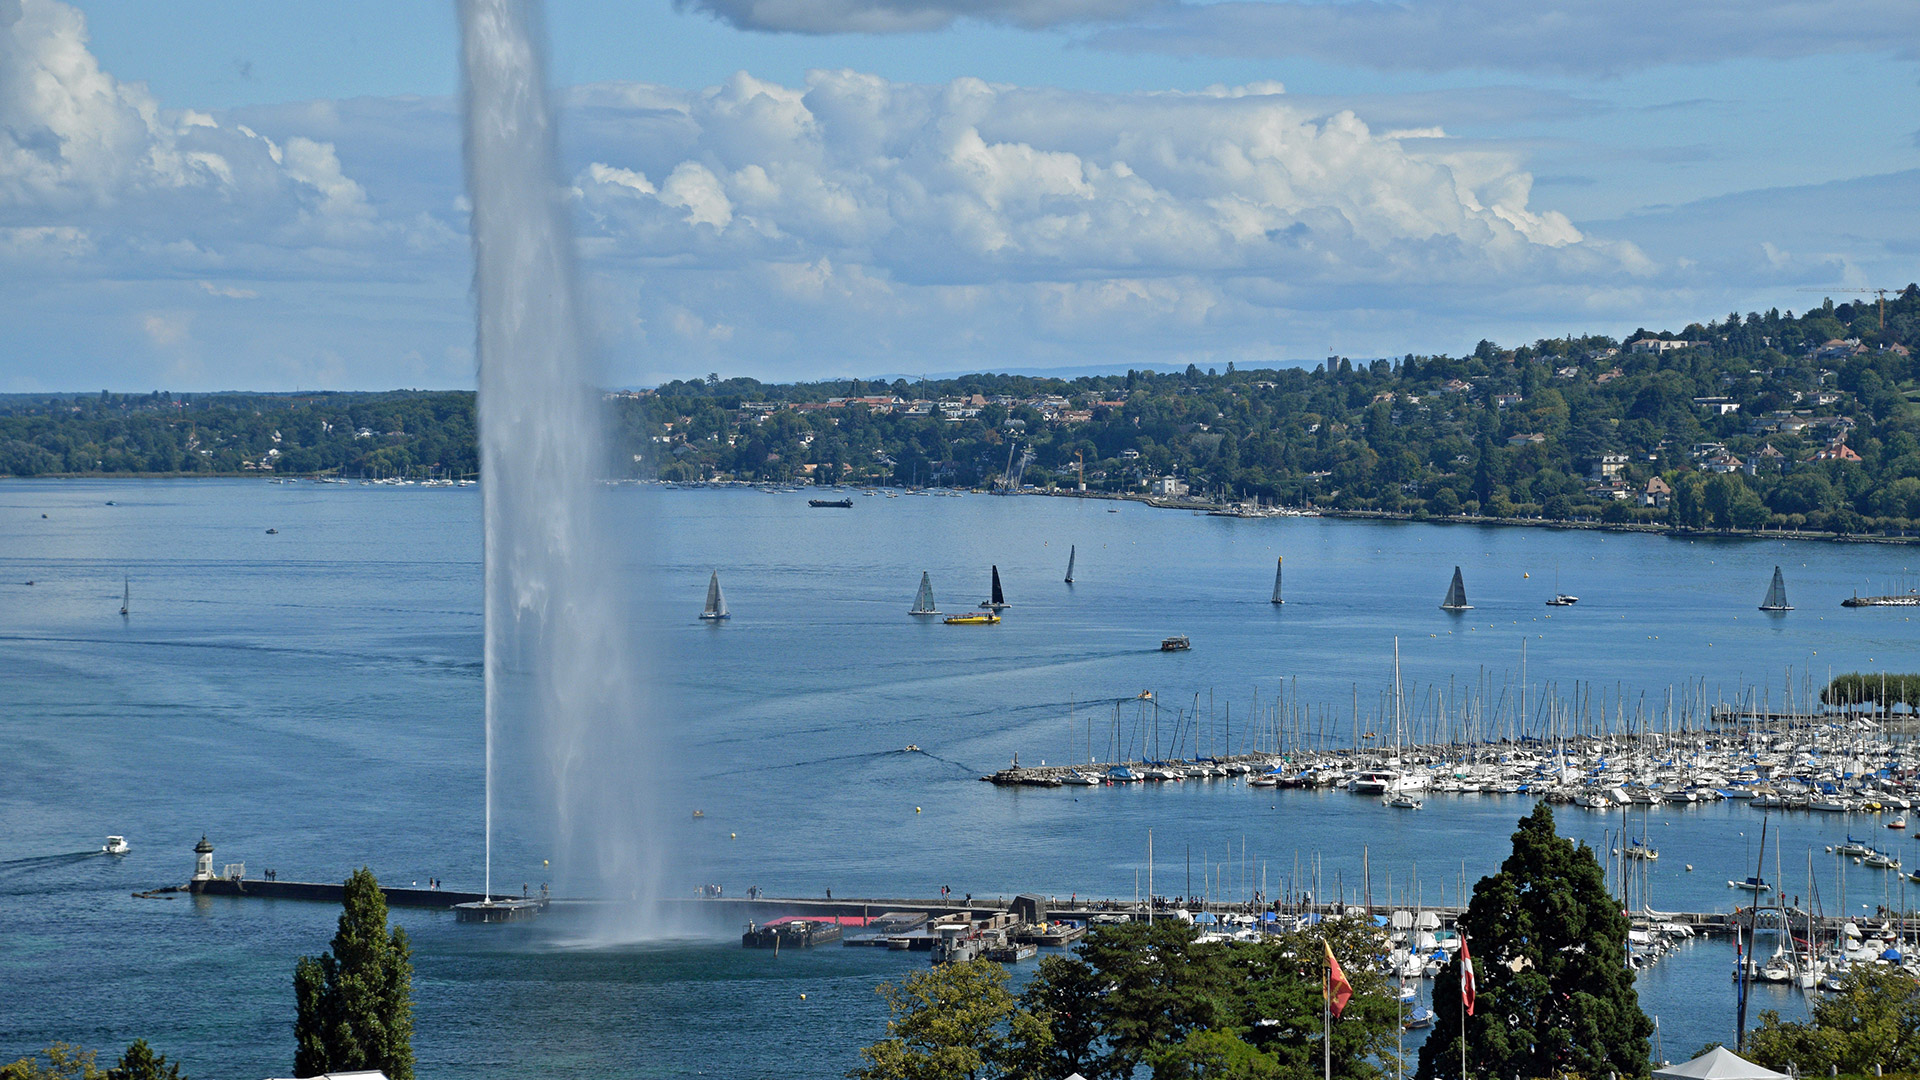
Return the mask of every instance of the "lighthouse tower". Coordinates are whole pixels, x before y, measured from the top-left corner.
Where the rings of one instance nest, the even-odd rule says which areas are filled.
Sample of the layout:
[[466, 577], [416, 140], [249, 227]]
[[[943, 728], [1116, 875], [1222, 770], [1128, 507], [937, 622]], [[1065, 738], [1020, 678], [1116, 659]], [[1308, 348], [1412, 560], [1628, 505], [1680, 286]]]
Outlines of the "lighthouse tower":
[[192, 880], [198, 882], [213, 880], [215, 876], [212, 869], [212, 855], [214, 848], [204, 835], [194, 847], [196, 855], [195, 871]]

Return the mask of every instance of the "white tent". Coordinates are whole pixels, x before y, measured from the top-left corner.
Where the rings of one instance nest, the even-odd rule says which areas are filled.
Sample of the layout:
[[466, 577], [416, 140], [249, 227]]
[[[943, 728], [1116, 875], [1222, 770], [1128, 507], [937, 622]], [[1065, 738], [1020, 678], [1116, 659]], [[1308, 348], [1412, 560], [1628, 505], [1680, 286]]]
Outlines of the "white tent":
[[1654, 1071], [1654, 1080], [1791, 1080], [1784, 1074], [1773, 1071], [1749, 1062], [1722, 1046], [1714, 1048], [1701, 1056], [1683, 1063]]

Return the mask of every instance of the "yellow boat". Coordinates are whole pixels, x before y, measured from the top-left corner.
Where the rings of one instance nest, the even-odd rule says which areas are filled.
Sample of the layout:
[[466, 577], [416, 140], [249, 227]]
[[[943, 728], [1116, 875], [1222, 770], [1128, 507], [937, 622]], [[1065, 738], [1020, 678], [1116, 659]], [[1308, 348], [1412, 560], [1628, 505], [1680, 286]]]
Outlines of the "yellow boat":
[[984, 612], [966, 613], [949, 616], [943, 620], [945, 624], [954, 625], [997, 624], [1000, 620], [1000, 616], [990, 611]]

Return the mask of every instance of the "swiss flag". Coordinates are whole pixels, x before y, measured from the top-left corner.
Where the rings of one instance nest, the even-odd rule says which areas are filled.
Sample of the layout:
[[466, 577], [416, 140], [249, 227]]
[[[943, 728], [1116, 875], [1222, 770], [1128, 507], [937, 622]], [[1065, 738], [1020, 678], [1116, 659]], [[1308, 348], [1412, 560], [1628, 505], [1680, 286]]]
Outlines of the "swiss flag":
[[1466, 1013], [1469, 1017], [1474, 1014], [1477, 984], [1473, 963], [1466, 938], [1462, 934], [1460, 956], [1460, 985], [1462, 1001]]
[[1330, 945], [1323, 941], [1329, 973], [1323, 990], [1332, 1015], [1336, 1018], [1340, 1016], [1345, 1006], [1352, 996], [1352, 988], [1331, 950]]

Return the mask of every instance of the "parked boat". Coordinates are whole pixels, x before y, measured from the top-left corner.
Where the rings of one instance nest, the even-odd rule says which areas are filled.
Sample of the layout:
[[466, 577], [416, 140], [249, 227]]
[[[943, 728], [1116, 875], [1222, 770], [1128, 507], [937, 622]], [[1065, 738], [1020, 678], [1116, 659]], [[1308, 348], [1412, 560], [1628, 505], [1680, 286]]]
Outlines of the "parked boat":
[[1783, 576], [1780, 566], [1776, 565], [1768, 591], [1759, 609], [1763, 611], [1782, 612], [1794, 610], [1788, 602]]
[[1548, 606], [1572, 606], [1578, 603], [1579, 597], [1574, 595], [1562, 593], [1558, 593], [1553, 597], [1544, 603]]
[[910, 614], [918, 616], [935, 616], [941, 614], [937, 608], [931, 586], [929, 572], [923, 571], [922, 580], [913, 606], [910, 610]]
[[1750, 877], [1741, 881], [1728, 880], [1729, 887], [1757, 893], [1770, 891], [1773, 886], [1756, 877]]
[[1446, 597], [1441, 606], [1442, 610], [1455, 611], [1464, 611], [1471, 610], [1471, 606], [1467, 601], [1462, 575], [1460, 567], [1456, 565]]
[[723, 620], [730, 617], [717, 575], [717, 569], [711, 575], [704, 608], [700, 617], [704, 620]]

